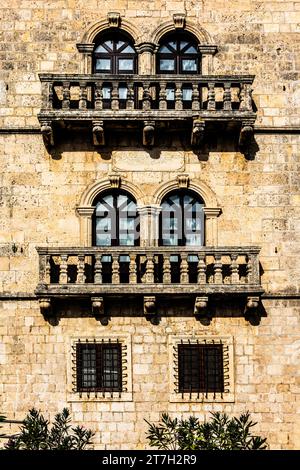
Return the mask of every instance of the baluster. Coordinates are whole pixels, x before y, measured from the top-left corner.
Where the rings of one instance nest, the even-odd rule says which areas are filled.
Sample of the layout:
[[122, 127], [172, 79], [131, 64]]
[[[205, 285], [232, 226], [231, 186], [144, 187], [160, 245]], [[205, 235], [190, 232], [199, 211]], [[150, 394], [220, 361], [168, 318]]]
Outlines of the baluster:
[[223, 105], [223, 109], [226, 110], [232, 110], [231, 93], [231, 83], [229, 82], [225, 82], [224, 85]]
[[181, 255], [180, 270], [180, 283], [185, 284], [189, 283], [189, 268], [187, 258], [187, 254], [183, 254]]
[[259, 284], [259, 269], [258, 260], [256, 256], [252, 254], [250, 254], [249, 256], [248, 254], [248, 259], [246, 269], [247, 283], [250, 284]]
[[215, 92], [215, 83], [213, 82], [208, 82], [208, 98], [207, 109], [210, 110], [214, 110], [216, 109]]
[[252, 92], [251, 85], [249, 84], [243, 83], [242, 86], [240, 96], [240, 108], [238, 108], [242, 111], [252, 111]]
[[59, 283], [62, 284], [67, 284], [68, 282], [68, 276], [67, 272], [68, 264], [67, 265], [68, 259], [68, 255], [61, 255], [60, 258], [60, 264]]
[[165, 254], [164, 256], [163, 254], [163, 283], [166, 284], [171, 283], [171, 267], [170, 256], [169, 254]]
[[95, 85], [94, 98], [95, 106], [95, 110], [102, 110], [103, 108], [103, 92], [102, 87], [103, 83], [102, 81], [100, 82], [97, 81]]
[[97, 284], [101, 284], [102, 282], [102, 255], [100, 254], [96, 254], [95, 256], [94, 275], [94, 283]]
[[205, 255], [198, 255], [198, 260], [197, 271], [198, 275], [197, 278], [198, 284], [204, 285], [207, 281], [206, 280], [206, 272], [207, 268], [206, 263], [206, 259]]
[[69, 109], [70, 107], [70, 82], [68, 81], [64, 81], [63, 84], [63, 90], [62, 92], [63, 96], [62, 105], [62, 109]]
[[192, 110], [200, 110], [200, 96], [198, 83], [193, 83], [192, 88], [193, 86], [192, 97]]
[[117, 82], [113, 82], [113, 84], [111, 94], [111, 109], [114, 110], [118, 110], [119, 108], [119, 83]]
[[128, 82], [127, 85], [127, 94], [126, 109], [134, 109], [134, 86], [132, 82]]
[[45, 282], [48, 284], [52, 283], [51, 282], [51, 273], [50, 256], [48, 255], [46, 255], [45, 260]]
[[231, 263], [230, 267], [231, 275], [231, 284], [237, 284], [240, 282], [239, 269], [239, 265], [237, 262], [238, 255], [236, 253], [232, 253], [231, 256]]
[[148, 284], [154, 283], [154, 258], [152, 254], [148, 254], [147, 253], [146, 258], [147, 256], [146, 265], [145, 282]]
[[176, 82], [175, 99], [175, 110], [182, 110], [183, 108], [182, 91], [182, 84], [183, 83], [179, 82], [177, 84]]
[[84, 272], [85, 266], [85, 255], [78, 255], [77, 270], [77, 274], [76, 283], [79, 284], [84, 284], [85, 282], [85, 276]]
[[80, 82], [80, 87], [79, 104], [79, 109], [86, 109], [87, 107], [87, 83], [85, 82]]
[[115, 284], [119, 284], [120, 282], [119, 262], [119, 255], [112, 255], [112, 283]]
[[129, 283], [132, 284], [136, 284], [137, 282], [137, 272], [136, 259], [136, 255], [134, 254], [130, 254], [129, 271]]
[[143, 82], [143, 91], [142, 102], [142, 106], [144, 110], [150, 110], [151, 108], [151, 101], [150, 86], [150, 82]]
[[162, 110], [166, 110], [167, 108], [167, 101], [166, 82], [162, 81], [164, 82], [160, 82], [159, 100], [159, 109]]
[[53, 90], [54, 84], [51, 82], [42, 82], [42, 108], [50, 110], [53, 109]]
[[221, 254], [217, 254], [215, 255], [214, 272], [214, 283], [217, 284], [222, 284], [223, 282], [223, 278], [222, 267]]

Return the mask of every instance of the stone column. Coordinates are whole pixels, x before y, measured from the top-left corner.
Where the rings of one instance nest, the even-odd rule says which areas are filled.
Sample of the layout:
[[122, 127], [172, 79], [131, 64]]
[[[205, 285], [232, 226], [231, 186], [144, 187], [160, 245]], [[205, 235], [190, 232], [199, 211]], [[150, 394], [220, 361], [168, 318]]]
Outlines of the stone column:
[[156, 48], [156, 44], [150, 43], [144, 42], [146, 43], [141, 43], [137, 45], [135, 45], [135, 48], [139, 56], [138, 59], [138, 73], [141, 75], [150, 75], [154, 74], [154, 53]]
[[79, 216], [80, 222], [80, 244], [83, 246], [88, 247], [92, 246], [92, 218], [95, 208], [95, 207], [88, 206], [86, 207], [77, 207], [76, 211], [78, 216]]
[[201, 58], [202, 72], [203, 75], [209, 75], [213, 73], [213, 56], [217, 51], [217, 46], [213, 45], [199, 45], [198, 48], [201, 54]]
[[145, 246], [149, 247], [158, 246], [159, 234], [159, 215], [161, 210], [160, 206], [154, 205], [149, 205], [145, 206], [140, 206], [137, 208], [140, 218], [140, 245], [145, 247]]
[[221, 208], [210, 208], [206, 207], [204, 208], [205, 220], [205, 241], [206, 246], [218, 246], [218, 223], [217, 219], [221, 212]]
[[83, 54], [83, 59], [81, 63], [80, 72], [80, 73], [91, 74], [92, 72], [92, 56], [94, 48], [94, 43], [80, 43], [76, 45], [79, 52]]

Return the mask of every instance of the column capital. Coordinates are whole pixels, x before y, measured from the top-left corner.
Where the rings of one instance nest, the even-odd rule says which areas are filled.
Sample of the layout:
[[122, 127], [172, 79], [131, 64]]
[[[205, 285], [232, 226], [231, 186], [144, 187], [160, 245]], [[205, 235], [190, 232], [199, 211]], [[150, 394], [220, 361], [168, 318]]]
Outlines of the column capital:
[[216, 45], [206, 45], [200, 44], [199, 43], [198, 48], [201, 54], [206, 55], [212, 55], [216, 54], [216, 53], [218, 49]]
[[80, 207], [76, 207], [76, 212], [79, 216], [84, 217], [92, 217], [93, 213], [94, 213], [95, 207], [93, 206], [82, 206]]
[[145, 52], [148, 52], [152, 54], [156, 51], [157, 47], [158, 46], [154, 43], [148, 42], [143, 42], [139, 44], [135, 44], [135, 48], [138, 54], [141, 54]]
[[94, 49], [94, 43], [78, 43], [76, 44], [77, 50], [81, 53], [92, 54], [92, 53]]
[[142, 215], [159, 215], [161, 211], [161, 206], [154, 204], [152, 205], [138, 206], [137, 209], [138, 213]]
[[207, 218], [216, 218], [221, 214], [222, 210], [221, 208], [212, 208], [204, 207], [204, 209], [203, 210], [206, 217]]

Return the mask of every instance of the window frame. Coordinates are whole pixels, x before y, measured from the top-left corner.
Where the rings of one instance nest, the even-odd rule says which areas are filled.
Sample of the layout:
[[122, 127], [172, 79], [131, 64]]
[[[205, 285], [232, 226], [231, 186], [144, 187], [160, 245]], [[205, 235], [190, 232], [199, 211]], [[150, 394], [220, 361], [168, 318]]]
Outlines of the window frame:
[[[114, 33], [109, 33], [101, 36], [98, 40], [96, 39], [93, 53], [92, 68], [94, 73], [108, 74], [111, 75], [127, 74], [131, 75], [137, 73], [137, 58], [138, 56], [134, 46], [133, 40], [125, 34], [121, 33], [116, 34]], [[133, 59], [133, 66], [132, 70], [119, 69], [119, 59]], [[97, 69], [96, 67], [97, 59], [110, 59], [111, 64], [110, 70], [104, 69]], [[121, 52], [129, 46], [135, 51], [132, 53], [127, 52], [125, 53]], [[108, 41], [113, 41], [113, 45], [112, 50], [104, 43]], [[101, 46], [108, 51], [106, 52], [96, 52], [96, 49]], [[116, 45], [118, 41], [122, 41], [125, 43], [117, 49]]]
[[[201, 55], [200, 51], [195, 53], [184, 53], [185, 50], [192, 46], [195, 47], [196, 51], [198, 50], [198, 44], [196, 38], [192, 37], [192, 36], [185, 33], [180, 33], [178, 32], [169, 34], [160, 41], [160, 45], [158, 51], [156, 55], [156, 74], [169, 74], [174, 75], [178, 74], [189, 75], [196, 75], [201, 73]], [[183, 70], [183, 60], [196, 60], [196, 71], [191, 71]], [[160, 60], [174, 60], [174, 70], [161, 70]], [[176, 47], [172, 49], [175, 51], [173, 53], [168, 44], [173, 41], [176, 41]], [[160, 52], [160, 49], [164, 46], [170, 50], [170, 52]], [[182, 41], [186, 41], [187, 43], [181, 51], [180, 44]]]

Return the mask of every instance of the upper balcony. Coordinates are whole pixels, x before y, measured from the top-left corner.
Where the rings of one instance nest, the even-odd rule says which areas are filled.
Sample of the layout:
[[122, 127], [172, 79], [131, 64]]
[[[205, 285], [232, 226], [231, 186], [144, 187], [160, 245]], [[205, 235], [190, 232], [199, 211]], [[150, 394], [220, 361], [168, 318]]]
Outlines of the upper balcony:
[[258, 305], [260, 296], [263, 292], [260, 279], [258, 254], [260, 250], [256, 247], [142, 247], [101, 247], [55, 248], [39, 247], [40, 280], [35, 293], [40, 299], [40, 304], [44, 313], [49, 313], [52, 299], [65, 298], [87, 298], [91, 300], [94, 313], [99, 315], [104, 313], [103, 299], [112, 296], [127, 296], [144, 297], [144, 315], [156, 314], [156, 297], [195, 297], [194, 315], [206, 315], [209, 298], [241, 297], [245, 299], [245, 315], [250, 314]]
[[254, 79], [252, 75], [247, 76], [157, 75], [105, 75], [97, 74], [41, 74], [43, 105], [38, 117], [45, 143], [49, 148], [54, 145], [56, 131], [60, 128], [83, 126], [91, 129], [94, 145], [105, 145], [106, 134], [113, 127], [137, 128], [141, 129], [140, 139], [144, 146], [152, 147], [155, 143], [156, 129], [188, 129], [191, 135], [190, 142], [193, 147], [199, 148], [203, 140], [206, 129], [220, 129], [239, 133], [239, 147], [244, 153], [253, 134], [253, 127], [256, 116], [252, 101], [251, 88]]

